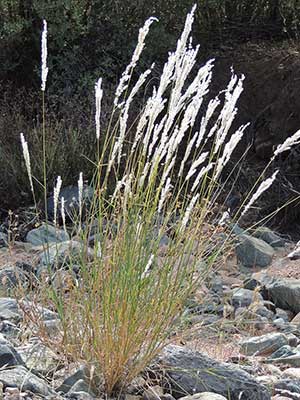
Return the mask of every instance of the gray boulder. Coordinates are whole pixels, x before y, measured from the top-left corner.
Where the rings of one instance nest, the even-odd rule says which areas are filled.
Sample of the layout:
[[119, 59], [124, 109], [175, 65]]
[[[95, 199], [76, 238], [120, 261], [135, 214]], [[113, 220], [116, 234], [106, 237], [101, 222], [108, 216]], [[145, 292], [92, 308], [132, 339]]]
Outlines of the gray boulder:
[[300, 366], [300, 352], [296, 353], [298, 352], [295, 351], [296, 354], [284, 356], [281, 354], [284, 352], [282, 351], [280, 355], [281, 355], [280, 357], [276, 358], [275, 357], [269, 358], [264, 361], [267, 363], [273, 363], [277, 365], [279, 364], [292, 366], [293, 367], [299, 368]]
[[201, 392], [203, 393], [198, 393], [193, 395], [187, 396], [180, 398], [180, 400], [227, 400], [227, 398], [221, 395], [211, 392]]
[[269, 392], [264, 386], [260, 384], [246, 372], [230, 364], [217, 362], [199, 353], [186, 348], [174, 345], [168, 345], [157, 359], [156, 365], [151, 367], [160, 375], [165, 377], [172, 394], [177, 399], [187, 394], [192, 394], [210, 391], [221, 395], [232, 400], [271, 400]]
[[271, 276], [266, 273], [259, 272], [252, 275], [253, 280], [256, 280], [258, 285], [261, 289], [263, 296], [269, 298], [277, 307], [291, 312], [295, 314], [300, 313], [300, 280], [296, 279], [286, 278], [279, 278]]
[[7, 367], [11, 367], [19, 365], [25, 365], [20, 355], [8, 341], [5, 341], [1, 340], [0, 343], [0, 368]]
[[0, 333], [6, 338], [15, 338], [20, 335], [21, 331], [21, 330], [17, 325], [12, 322], [7, 320], [4, 320], [0, 322]]
[[49, 224], [42, 224], [42, 225], [29, 231], [26, 236], [26, 241], [30, 243], [35, 246], [45, 245], [48, 243], [58, 243], [70, 240], [68, 233], [61, 229], [59, 229]]
[[1, 297], [0, 300], [0, 320], [10, 320], [15, 322], [19, 322], [21, 320], [22, 314], [20, 309], [19, 308], [17, 300], [13, 298], [7, 297]]
[[283, 247], [284, 247], [285, 243], [285, 241], [278, 235], [268, 228], [266, 227], [259, 227], [254, 231], [253, 236], [264, 241], [274, 248]]
[[39, 378], [24, 367], [22, 366], [17, 366], [17, 367], [6, 369], [0, 369], [0, 381], [3, 385], [4, 389], [7, 387], [15, 387], [23, 390], [24, 391], [28, 390], [30, 392], [44, 396], [50, 396], [56, 394], [43, 380]]
[[47, 249], [40, 254], [38, 261], [38, 265], [37, 269], [36, 274], [38, 278], [44, 273], [55, 270], [59, 269], [61, 267], [66, 266], [71, 264], [74, 265], [83, 258], [85, 258], [88, 260], [92, 260], [94, 253], [90, 248], [87, 249], [84, 244], [73, 240], [62, 242], [62, 243], [52, 245]]
[[253, 337], [245, 339], [240, 342], [240, 350], [243, 354], [250, 355], [258, 355], [271, 353], [275, 351], [283, 346], [288, 344], [288, 337], [281, 333], [270, 333], [265, 335]]
[[66, 399], [75, 400], [95, 400], [95, 397], [84, 391], [80, 391], [82, 392], [74, 392], [68, 393], [65, 397]]
[[4, 266], [0, 271], [0, 294], [4, 295], [5, 296], [9, 294], [11, 290], [15, 288], [20, 287], [26, 288], [29, 284], [29, 276], [21, 269], [16, 266], [12, 265], [7, 265], [9, 266]]
[[275, 389], [280, 390], [286, 390], [291, 392], [300, 394], [300, 380], [298, 379], [281, 379], [283, 380], [279, 380], [275, 385]]
[[16, 299], [8, 297], [4, 298], [0, 298], [0, 319], [5, 320], [11, 320], [15, 322], [20, 322], [23, 315], [23, 311], [30, 310], [34, 309], [44, 321], [57, 319], [57, 314], [54, 312], [46, 308], [34, 303], [27, 300], [23, 300], [20, 308], [19, 304]]
[[84, 381], [87, 385], [90, 383], [90, 374], [89, 370], [86, 366], [82, 365], [72, 374], [65, 379], [61, 385], [57, 388], [57, 392], [61, 392], [65, 393], [69, 392], [72, 387], [74, 387], [75, 384], [80, 381], [80, 382]]
[[257, 267], [264, 268], [270, 265], [274, 254], [274, 249], [268, 244], [262, 240], [251, 236], [246, 234], [242, 234], [244, 235], [239, 236], [239, 242], [235, 249], [238, 261], [242, 266], [249, 268]]
[[258, 293], [247, 289], [242, 288], [238, 288], [233, 290], [232, 300], [232, 304], [235, 308], [242, 307], [247, 307], [254, 301], [260, 300], [262, 301], [263, 300], [262, 296]]
[[291, 319], [293, 314], [287, 312], [287, 311], [280, 308], [276, 308], [276, 318], [282, 318], [285, 322], [289, 322]]
[[258, 282], [265, 296], [267, 296], [277, 307], [282, 309], [287, 310], [296, 314], [300, 312], [300, 280], [296, 279], [288, 278], [281, 278], [273, 277], [265, 273], [256, 273], [251, 276]]
[[71, 388], [68, 392], [68, 397], [77, 399], [80, 398], [88, 400], [88, 399], [92, 399], [96, 396], [91, 389], [90, 385], [84, 380], [82, 379], [76, 382]]
[[[268, 359], [284, 358], [289, 356], [296, 355], [298, 351], [294, 348], [289, 345], [284, 345], [270, 355]], [[299, 356], [299, 353], [298, 354]]]
[[294, 279], [281, 279], [274, 278], [274, 280], [265, 286], [270, 298], [274, 303], [277, 307], [288, 310], [292, 311], [296, 313], [300, 312], [300, 280]]
[[[77, 186], [68, 186], [61, 189], [59, 196], [59, 204], [57, 212], [60, 218], [61, 201], [62, 196], [65, 202], [64, 205], [66, 216], [72, 221], [76, 219], [79, 213], [79, 195]], [[94, 189], [90, 186], [84, 185], [83, 192], [83, 207], [84, 207], [83, 211], [90, 206], [94, 195]], [[47, 200], [47, 207], [48, 217], [53, 220], [54, 212], [54, 200], [52, 194]]]
[[0, 232], [0, 247], [7, 247], [8, 245], [8, 235], [6, 233], [2, 232]]
[[43, 321], [57, 320], [58, 314], [55, 312], [51, 310], [36, 303], [28, 301], [29, 300], [23, 300], [22, 303], [22, 309], [25, 311], [31, 311], [33, 308], [35, 312]]
[[274, 313], [262, 304], [259, 304], [255, 309], [255, 313], [260, 316], [263, 317], [267, 318], [268, 320], [272, 320], [274, 317]]
[[58, 370], [61, 366], [61, 361], [57, 355], [50, 349], [41, 343], [37, 342], [38, 343], [29, 343], [28, 345], [17, 348], [18, 351], [22, 359], [25, 363], [28, 369], [44, 376], [46, 376]]
[[284, 331], [289, 328], [289, 323], [287, 322], [282, 318], [275, 318], [273, 321], [273, 326], [276, 327], [277, 330]]

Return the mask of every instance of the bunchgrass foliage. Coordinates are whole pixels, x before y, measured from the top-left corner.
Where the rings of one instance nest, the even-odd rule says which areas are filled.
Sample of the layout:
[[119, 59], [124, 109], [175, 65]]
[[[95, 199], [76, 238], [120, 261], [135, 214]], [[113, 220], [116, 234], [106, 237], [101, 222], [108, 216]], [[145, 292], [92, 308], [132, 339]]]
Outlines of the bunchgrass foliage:
[[[139, 116], [133, 123], [130, 112], [136, 96], [148, 83], [152, 67], [133, 80], [133, 73], [144, 47], [151, 24], [157, 22], [155, 18], [148, 19], [139, 33], [137, 46], [116, 90], [111, 119], [107, 127], [100, 126], [101, 104], [103, 95], [102, 80], [98, 80], [95, 87], [96, 113], [94, 199], [88, 213], [82, 213], [83, 173], [79, 176], [78, 186], [80, 210], [76, 219], [77, 236], [82, 244], [81, 256], [72, 262], [80, 266], [78, 275], [67, 290], [62, 291], [56, 286], [42, 287], [42, 292], [57, 311], [61, 320], [62, 333], [47, 340], [74, 360], [85, 363], [91, 370], [96, 382], [103, 382], [104, 390], [110, 394], [128, 384], [155, 356], [168, 342], [183, 309], [185, 301], [208, 271], [222, 250], [222, 243], [211, 240], [219, 226], [210, 224], [211, 216], [221, 190], [220, 177], [235, 148], [242, 138], [246, 124], [230, 135], [229, 131], [237, 111], [236, 105], [243, 88], [243, 76], [239, 78], [233, 72], [227, 88], [208, 102], [203, 112], [204, 103], [212, 79], [213, 59], [194, 71], [199, 47], [192, 44], [191, 31], [195, 8], [187, 16], [184, 28], [175, 51], [169, 53], [158, 84], [153, 87], [151, 96], [147, 99]], [[58, 177], [54, 192], [55, 224], [59, 213], [66, 230], [64, 200], [59, 196], [62, 180]], [[43, 43], [42, 92], [44, 100], [47, 72], [46, 22], [44, 23]], [[31, 188], [34, 194], [34, 182], [32, 178], [28, 146], [22, 134], [23, 150]], [[93, 234], [93, 257], [89, 254], [89, 240]], [[259, 186], [260, 195], [272, 181], [268, 180], [266, 185]], [[249, 208], [258, 196], [256, 192], [250, 199]], [[44, 153], [47, 142], [44, 120]], [[44, 178], [45, 193], [47, 181], [45, 165]]]

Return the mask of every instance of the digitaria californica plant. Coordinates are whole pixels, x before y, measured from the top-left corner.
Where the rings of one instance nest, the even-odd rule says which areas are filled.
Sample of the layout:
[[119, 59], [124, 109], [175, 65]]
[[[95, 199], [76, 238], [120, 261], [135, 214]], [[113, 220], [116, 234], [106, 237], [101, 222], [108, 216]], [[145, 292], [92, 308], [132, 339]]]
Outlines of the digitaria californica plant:
[[[247, 125], [243, 125], [230, 136], [229, 131], [237, 111], [236, 105], [243, 88], [244, 77], [239, 77], [233, 72], [227, 88], [209, 102], [204, 113], [202, 108], [212, 79], [213, 59], [194, 72], [199, 46], [193, 46], [190, 35], [195, 11], [194, 6], [187, 18], [175, 51], [169, 53], [158, 84], [153, 89], [134, 125], [129, 125], [131, 106], [151, 75], [152, 67], [140, 75], [134, 83], [132, 73], [141, 55], [150, 26], [157, 20], [151, 17], [140, 31], [138, 42], [131, 61], [122, 76], [116, 91], [111, 121], [107, 129], [100, 128], [101, 101], [103, 94], [101, 77], [95, 85], [96, 111], [95, 115], [97, 150], [94, 200], [85, 224], [87, 230], [80, 231], [84, 243], [81, 257], [79, 277], [65, 295], [53, 287], [43, 291], [51, 300], [61, 319], [62, 334], [47, 340], [76, 360], [85, 363], [94, 374], [94, 383], [101, 377], [106, 392], [110, 394], [125, 387], [155, 356], [167, 343], [187, 298], [214, 262], [222, 247], [221, 243], [214, 244], [210, 239], [215, 228], [209, 224], [210, 215], [220, 192], [220, 177], [234, 150], [242, 138]], [[268, 188], [275, 178], [275, 173], [272, 178], [261, 184], [245, 206], [246, 211], [264, 190]], [[87, 257], [90, 232], [94, 234], [94, 257], [90, 261]], [[30, 177], [30, 167], [27, 144], [22, 136], [23, 147], [28, 172]], [[64, 200], [61, 199], [61, 213], [65, 228]], [[279, 153], [293, 144], [291, 140], [284, 146], [278, 149]], [[108, 188], [115, 179], [116, 183], [112, 194]], [[80, 175], [78, 191], [82, 193], [82, 175]], [[60, 183], [59, 179], [56, 193], [59, 194]], [[80, 212], [80, 228], [83, 214]]]

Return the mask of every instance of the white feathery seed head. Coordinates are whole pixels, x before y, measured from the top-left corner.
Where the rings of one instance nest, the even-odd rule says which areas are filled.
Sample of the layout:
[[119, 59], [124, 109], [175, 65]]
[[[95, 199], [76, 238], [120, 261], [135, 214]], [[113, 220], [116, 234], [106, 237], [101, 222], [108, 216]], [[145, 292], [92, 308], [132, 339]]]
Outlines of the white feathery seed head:
[[84, 173], [80, 172], [78, 182], [78, 194], [79, 210], [80, 216], [82, 212], [83, 198], [83, 174]]
[[149, 172], [150, 166], [151, 165], [150, 161], [147, 161], [144, 166], [143, 171], [139, 179], [138, 186], [141, 188], [144, 184]]
[[197, 194], [193, 196], [189, 204], [186, 209], [184, 216], [181, 223], [180, 230], [181, 234], [185, 229], [186, 227], [190, 217], [190, 215], [196, 203], [200, 196], [200, 195], [198, 192]]
[[218, 159], [216, 168], [215, 177], [215, 179], [219, 177], [223, 169], [228, 162], [235, 148], [242, 138], [245, 130], [249, 125], [249, 123], [245, 125], [243, 125], [230, 137], [229, 141], [225, 144], [222, 156]]
[[177, 66], [182, 63], [182, 58], [186, 50], [186, 46], [192, 27], [193, 22], [194, 20], [194, 16], [196, 9], [197, 5], [195, 4], [192, 9], [191, 12], [187, 15], [184, 28], [180, 38], [177, 43], [176, 54], [177, 54], [176, 61]]
[[56, 225], [57, 216], [57, 212], [59, 200], [59, 196], [62, 184], [62, 180], [60, 176], [58, 176], [57, 179], [56, 185], [55, 185], [53, 194], [54, 208], [54, 221], [53, 219], [54, 225]]
[[193, 136], [189, 142], [186, 148], [185, 154], [182, 160], [180, 167], [179, 173], [179, 177], [182, 176], [182, 175], [184, 168], [186, 162], [191, 152], [195, 142], [199, 134], [199, 132], [195, 132]]
[[230, 215], [228, 210], [224, 212], [221, 217], [218, 223], [219, 226], [224, 226], [227, 222], [228, 221], [230, 220]]
[[280, 170], [276, 170], [270, 178], [268, 178], [261, 183], [255, 193], [254, 193], [249, 201], [245, 207], [244, 210], [241, 215], [242, 216], [247, 212], [254, 203], [261, 195], [263, 193], [271, 186], [275, 179], [279, 171]]
[[119, 138], [117, 138], [114, 144], [112, 152], [110, 156], [109, 162], [108, 163], [108, 167], [107, 174], [109, 174], [113, 165], [118, 151], [120, 146], [120, 142]]
[[215, 155], [219, 150], [219, 149], [225, 141], [229, 130], [236, 115], [237, 111], [236, 104], [243, 90], [243, 82], [245, 78], [243, 74], [240, 79], [232, 72], [231, 79], [225, 92], [225, 100], [224, 105], [220, 113], [218, 120], [219, 128], [216, 134], [216, 140], [214, 150]]
[[295, 145], [300, 143], [300, 130], [297, 131], [297, 132], [290, 137], [285, 140], [284, 143], [281, 144], [277, 146], [276, 150], [274, 152], [274, 156], [273, 154], [272, 160], [279, 154], [286, 151], [291, 149], [291, 147]]
[[177, 157], [176, 153], [175, 155], [169, 163], [167, 167], [167, 169], [166, 167], [162, 176], [161, 183], [163, 185], [169, 176], [175, 164], [175, 162]]
[[126, 200], [130, 197], [132, 196], [132, 188], [133, 178], [133, 174], [129, 174], [128, 178], [125, 180], [124, 187], [124, 195]]
[[61, 214], [63, 225], [64, 231], [67, 232], [66, 225], [65, 207], [65, 201], [64, 197], [61, 197]]
[[287, 255], [288, 258], [292, 259], [296, 258], [294, 259], [299, 259], [300, 251], [300, 241], [298, 241], [294, 248], [294, 250]]
[[[201, 144], [206, 132], [207, 125], [214, 113], [216, 109], [219, 106], [220, 102], [218, 96], [210, 101], [207, 107], [206, 113], [204, 117], [202, 117], [201, 122], [199, 133], [196, 144], [196, 148], [199, 148], [200, 144]], [[212, 127], [209, 133], [207, 134], [206, 141], [212, 136], [217, 128], [217, 126], [215, 123], [214, 128], [214, 130]]]
[[28, 145], [24, 137], [24, 135], [22, 132], [20, 135], [22, 148], [23, 154], [24, 159], [27, 172], [30, 183], [30, 187], [33, 194], [34, 192], [32, 176], [31, 167], [30, 156], [28, 148]]
[[111, 200], [114, 200], [116, 196], [119, 192], [121, 188], [124, 184], [124, 182], [127, 177], [128, 176], [125, 176], [121, 179], [123, 180], [118, 181], [117, 183], [113, 194]]
[[147, 159], [149, 160], [151, 156], [156, 144], [159, 139], [159, 136], [164, 126], [167, 116], [165, 115], [160, 122], [160, 123], [154, 126], [154, 130], [151, 143], [150, 144], [148, 150]]
[[46, 20], [43, 20], [43, 29], [41, 43], [41, 90], [44, 92], [46, 88], [46, 84], [48, 72], [47, 61], [47, 24]]
[[187, 175], [185, 179], [185, 181], [189, 180], [196, 172], [198, 166], [200, 166], [206, 159], [209, 153], [207, 152], [205, 152], [201, 154], [198, 159], [193, 162]]
[[199, 184], [202, 177], [208, 173], [212, 168], [214, 165], [214, 163], [209, 163], [207, 166], [203, 167], [202, 167], [195, 180], [191, 189], [192, 194], [195, 191]]
[[173, 186], [171, 184], [171, 180], [169, 176], [166, 181], [166, 183], [164, 187], [162, 188], [161, 193], [161, 194], [158, 206], [158, 213], [160, 213], [161, 212], [165, 201], [170, 191]]
[[98, 141], [100, 137], [100, 121], [101, 107], [101, 103], [103, 95], [102, 82], [102, 78], [99, 78], [96, 84], [95, 85], [95, 95], [96, 111], [95, 115], [96, 131], [96, 137]]
[[119, 101], [121, 96], [128, 86], [128, 83], [131, 77], [131, 72], [135, 67], [145, 46], [145, 41], [147, 34], [148, 36], [149, 29], [151, 25], [154, 21], [158, 21], [158, 19], [154, 17], [149, 17], [151, 18], [147, 19], [143, 27], [139, 31], [138, 42], [136, 47], [132, 56], [131, 62], [127, 66], [125, 70], [122, 75], [115, 93], [114, 103], [115, 107], [119, 107], [120, 105]]
[[154, 259], [154, 254], [151, 254], [150, 258], [149, 259], [145, 268], [145, 269], [141, 275], [141, 279], [143, 279], [147, 277], [149, 273], [151, 267]]
[[129, 113], [129, 109], [132, 102], [135, 96], [138, 92], [145, 82], [148, 76], [151, 72], [154, 65], [155, 64], [153, 64], [150, 69], [146, 70], [145, 72], [141, 74], [136, 83], [132, 89], [127, 99], [123, 105], [122, 104], [122, 109], [120, 117], [120, 133], [118, 139], [118, 164], [120, 164], [123, 145], [125, 139], [127, 126], [127, 122]]

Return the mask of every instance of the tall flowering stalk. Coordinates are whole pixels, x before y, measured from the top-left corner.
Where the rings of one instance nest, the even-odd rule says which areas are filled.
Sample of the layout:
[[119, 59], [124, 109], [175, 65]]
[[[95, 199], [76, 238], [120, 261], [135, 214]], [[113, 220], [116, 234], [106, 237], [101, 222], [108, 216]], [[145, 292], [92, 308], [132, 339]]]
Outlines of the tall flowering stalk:
[[47, 199], [47, 177], [46, 154], [46, 138], [45, 105], [45, 97], [46, 83], [48, 74], [47, 59], [47, 24], [46, 20], [43, 20], [43, 28], [41, 40], [41, 80], [42, 102], [42, 126], [43, 148], [43, 174], [44, 196], [44, 204], [45, 210], [46, 220], [48, 220]]

